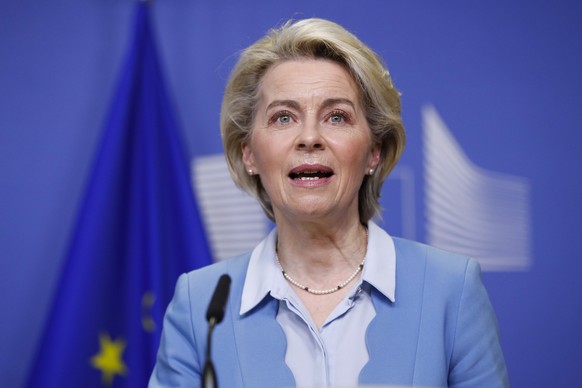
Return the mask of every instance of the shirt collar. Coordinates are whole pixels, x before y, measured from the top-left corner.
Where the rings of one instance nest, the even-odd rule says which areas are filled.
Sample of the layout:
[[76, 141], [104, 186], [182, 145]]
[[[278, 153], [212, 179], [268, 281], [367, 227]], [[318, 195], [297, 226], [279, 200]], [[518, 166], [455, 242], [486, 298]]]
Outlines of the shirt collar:
[[261, 302], [265, 296], [271, 292], [277, 292], [280, 288], [280, 284], [281, 272], [276, 263], [275, 256], [275, 250], [277, 235], [276, 229], [273, 229], [254, 249], [251, 254], [242, 294], [240, 313], [242, 315], [248, 312]]
[[[257, 245], [251, 254], [241, 298], [240, 314], [243, 315], [251, 310], [264, 299], [266, 295], [270, 294], [277, 298], [285, 294], [288, 287], [275, 260], [275, 251], [277, 232], [274, 228], [266, 238]], [[390, 235], [373, 222], [369, 220], [368, 227], [368, 244], [365, 263], [362, 275], [362, 280], [368, 283], [393, 302], [395, 301], [396, 261], [394, 242]]]
[[370, 284], [391, 301], [395, 303], [396, 271], [396, 259], [395, 246], [392, 237], [385, 231], [372, 221], [368, 221], [368, 244], [365, 263], [362, 275], [362, 280]]

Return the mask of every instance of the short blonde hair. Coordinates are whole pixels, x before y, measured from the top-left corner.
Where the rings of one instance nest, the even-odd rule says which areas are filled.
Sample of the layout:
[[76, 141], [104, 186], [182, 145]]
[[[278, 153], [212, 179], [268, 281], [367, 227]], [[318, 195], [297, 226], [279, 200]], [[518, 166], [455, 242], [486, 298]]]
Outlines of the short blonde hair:
[[379, 201], [381, 189], [384, 181], [399, 160], [405, 145], [405, 131], [400, 114], [400, 97], [381, 58], [356, 37], [341, 26], [328, 20], [313, 18], [294, 22], [290, 21], [278, 29], [272, 29], [262, 38], [243, 51], [229, 78], [223, 99], [221, 113], [221, 134], [230, 173], [236, 185], [257, 198], [269, 218], [274, 221], [274, 215], [271, 201], [262, 184], [259, 175], [248, 175], [242, 160], [242, 144], [250, 142], [251, 133], [258, 104], [260, 84], [263, 76], [274, 64], [289, 60], [308, 58], [329, 60], [339, 63], [351, 74], [359, 88], [366, 119], [371, 132], [372, 142], [381, 146], [380, 163], [372, 175], [365, 177], [359, 191], [359, 213], [360, 221], [365, 224], [382, 210]]

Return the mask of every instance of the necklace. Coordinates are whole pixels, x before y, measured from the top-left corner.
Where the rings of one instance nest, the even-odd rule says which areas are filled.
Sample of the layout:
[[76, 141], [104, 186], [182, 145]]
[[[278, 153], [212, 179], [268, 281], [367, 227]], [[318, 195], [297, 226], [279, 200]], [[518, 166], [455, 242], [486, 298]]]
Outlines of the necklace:
[[[285, 279], [297, 287], [309, 293], [316, 295], [324, 295], [333, 293], [338, 291], [343, 288], [351, 282], [363, 269], [365, 261], [365, 253], [363, 259], [352, 274], [344, 281], [338, 284], [336, 287], [328, 289], [320, 290], [313, 289], [303, 285], [292, 278], [284, 269], [281, 263], [276, 250], [275, 251], [275, 257], [282, 273]], [[368, 232], [366, 228], [366, 240], [367, 242]]]

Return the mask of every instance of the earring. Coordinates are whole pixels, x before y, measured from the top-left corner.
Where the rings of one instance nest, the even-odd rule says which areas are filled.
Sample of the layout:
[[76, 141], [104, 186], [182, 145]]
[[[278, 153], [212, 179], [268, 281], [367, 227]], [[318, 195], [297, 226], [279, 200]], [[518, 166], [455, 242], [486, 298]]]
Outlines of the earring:
[[248, 173], [251, 177], [254, 173], [252, 169], [249, 169], [248, 172]]
[[374, 169], [369, 169], [368, 174], [369, 175], [373, 175], [374, 173]]

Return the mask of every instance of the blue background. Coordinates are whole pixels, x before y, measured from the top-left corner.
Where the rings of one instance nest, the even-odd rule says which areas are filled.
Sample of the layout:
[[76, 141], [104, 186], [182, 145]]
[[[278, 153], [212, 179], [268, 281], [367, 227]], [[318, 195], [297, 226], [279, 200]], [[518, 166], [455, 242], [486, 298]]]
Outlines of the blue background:
[[[528, 178], [531, 188], [532, 267], [527, 271], [483, 274], [497, 313], [511, 382], [514, 387], [571, 386], [579, 382], [582, 362], [582, 255], [579, 242], [582, 229], [582, 3], [573, 0], [402, 2], [388, 0], [332, 1], [292, 1], [158, 0], [153, 13], [164, 70], [191, 157], [221, 152], [218, 120], [222, 91], [237, 52], [289, 17], [322, 17], [335, 20], [359, 36], [385, 59], [402, 94], [404, 120], [408, 133], [408, 145], [401, 163], [414, 169], [417, 189], [417, 238], [423, 241], [421, 106], [433, 104], [471, 160], [482, 168]], [[19, 386], [25, 377], [42, 328], [71, 233], [76, 212], [129, 39], [133, 0], [57, 0], [49, 1], [0, 1], [0, 381], [3, 386]]]

